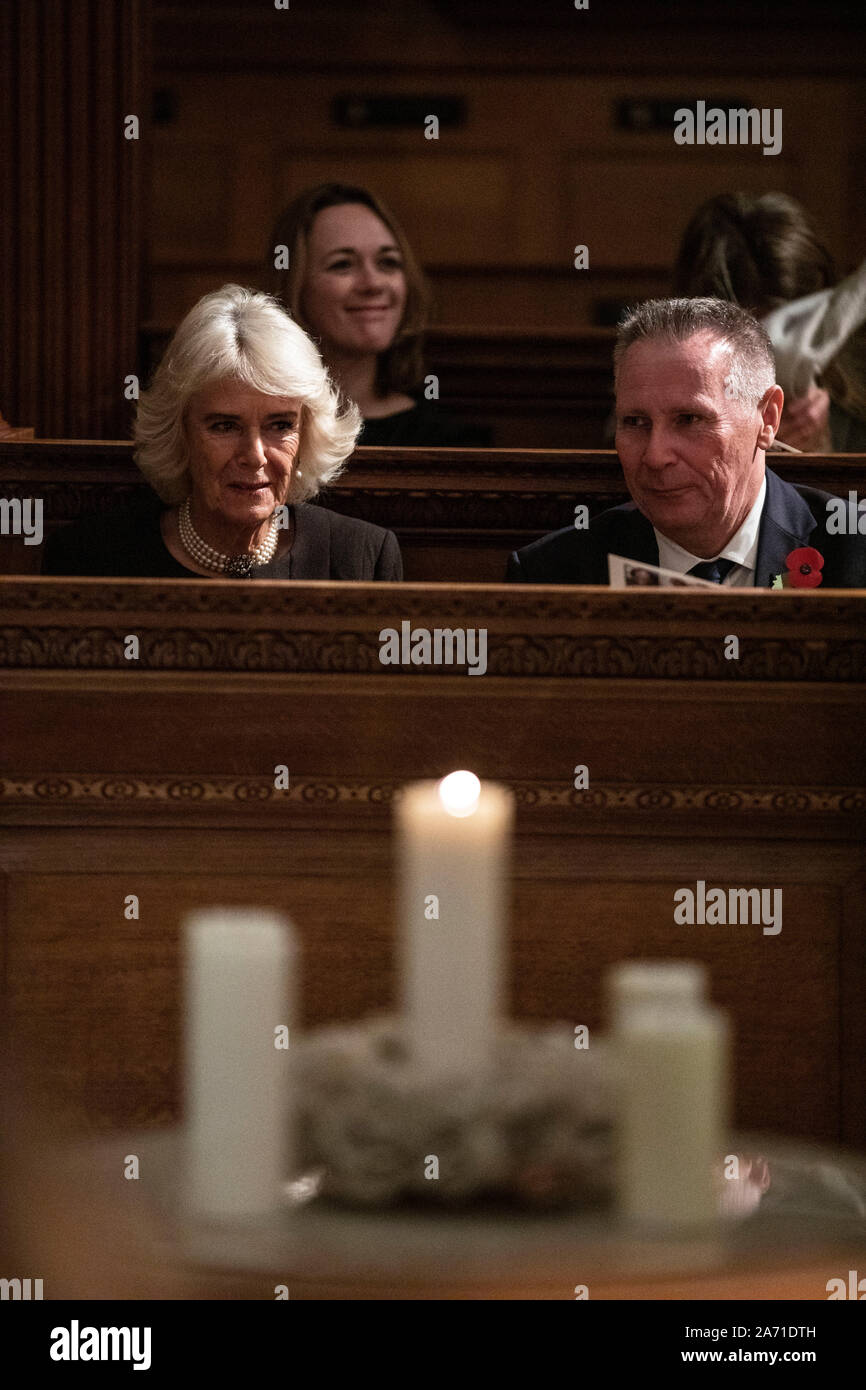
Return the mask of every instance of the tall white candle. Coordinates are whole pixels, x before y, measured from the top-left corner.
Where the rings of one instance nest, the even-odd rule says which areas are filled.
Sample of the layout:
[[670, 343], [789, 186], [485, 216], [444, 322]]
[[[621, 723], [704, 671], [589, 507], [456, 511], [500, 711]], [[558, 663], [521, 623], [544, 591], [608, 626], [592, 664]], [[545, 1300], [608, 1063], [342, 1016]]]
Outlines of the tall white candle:
[[490, 1064], [495, 1033], [503, 1007], [503, 963], [507, 859], [513, 816], [513, 796], [504, 786], [481, 782], [471, 773], [461, 772], [439, 781], [420, 782], [407, 787], [397, 809], [397, 839], [402, 1003], [413, 1063], [427, 1076], [472, 1076], [481, 1074]]
[[280, 1185], [288, 1178], [291, 1159], [289, 1126], [289, 1049], [284, 1045], [291, 1026], [290, 978], [295, 950], [292, 928], [281, 915], [256, 909], [217, 908], [192, 914], [185, 920], [186, 980], [185, 1072], [186, 1129], [186, 1194], [189, 1205], [199, 1214], [220, 1219], [263, 1215], [276, 1208]]

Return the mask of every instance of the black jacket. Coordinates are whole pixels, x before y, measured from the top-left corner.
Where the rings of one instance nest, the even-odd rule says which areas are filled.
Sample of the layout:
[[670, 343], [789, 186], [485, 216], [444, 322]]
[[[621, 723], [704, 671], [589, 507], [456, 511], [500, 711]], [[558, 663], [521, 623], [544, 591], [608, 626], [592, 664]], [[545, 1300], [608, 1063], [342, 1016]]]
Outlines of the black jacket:
[[431, 447], [474, 448], [489, 447], [492, 441], [490, 430], [482, 425], [466, 423], [438, 403], [421, 398], [411, 407], [389, 416], [365, 419], [358, 445], [380, 447]]
[[[150, 491], [140, 494], [125, 508], [101, 516], [91, 517], [52, 534], [46, 542], [41, 571], [43, 575], [173, 578], [203, 578], [179, 564], [166, 548], [160, 530], [160, 517], [165, 505]], [[254, 571], [255, 578], [310, 580], [402, 580], [402, 558], [394, 533], [358, 519], [337, 514], [317, 505], [299, 504], [294, 506], [295, 535], [291, 550]]]
[[[826, 529], [828, 517], [826, 505], [831, 495], [819, 490], [786, 483], [767, 468], [767, 490], [761, 519], [754, 587], [771, 588], [774, 576], [785, 573], [785, 559], [792, 549], [812, 545], [824, 558], [822, 588], [866, 588], [866, 536], [829, 534]], [[607, 557], [609, 553], [656, 566], [660, 559], [653, 526], [632, 502], [601, 512], [583, 531], [572, 527], [550, 534], [510, 555], [506, 579], [519, 583], [607, 585], [609, 581]]]

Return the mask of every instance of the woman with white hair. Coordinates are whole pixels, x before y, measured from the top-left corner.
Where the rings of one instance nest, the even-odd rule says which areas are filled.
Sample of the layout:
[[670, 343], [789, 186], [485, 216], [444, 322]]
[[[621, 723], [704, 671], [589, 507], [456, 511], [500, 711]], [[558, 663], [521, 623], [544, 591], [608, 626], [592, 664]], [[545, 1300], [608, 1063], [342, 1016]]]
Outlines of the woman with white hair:
[[87, 520], [52, 537], [47, 544], [41, 573], [59, 575], [374, 580], [401, 580], [403, 565], [393, 532], [307, 504], [341, 470], [363, 423], [354, 404], [341, 411], [338, 394], [311, 339], [268, 295], [229, 285], [201, 299], [178, 327], [149, 389], [140, 398], [136, 424], [137, 464], [154, 491], [120, 512]]

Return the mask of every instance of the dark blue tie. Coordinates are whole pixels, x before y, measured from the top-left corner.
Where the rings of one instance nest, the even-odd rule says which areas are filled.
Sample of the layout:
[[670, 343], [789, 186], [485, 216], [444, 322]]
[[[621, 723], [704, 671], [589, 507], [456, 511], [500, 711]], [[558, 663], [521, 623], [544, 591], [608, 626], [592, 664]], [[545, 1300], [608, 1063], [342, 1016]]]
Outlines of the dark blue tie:
[[722, 558], [711, 561], [704, 561], [694, 566], [688, 571], [688, 575], [704, 579], [720, 585], [734, 567], [736, 562]]

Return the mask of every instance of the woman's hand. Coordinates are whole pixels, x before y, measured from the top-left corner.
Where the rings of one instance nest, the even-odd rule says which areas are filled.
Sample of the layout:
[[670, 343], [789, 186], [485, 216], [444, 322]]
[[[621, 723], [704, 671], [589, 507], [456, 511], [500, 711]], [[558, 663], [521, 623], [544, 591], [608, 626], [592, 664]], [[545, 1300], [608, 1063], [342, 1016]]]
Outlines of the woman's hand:
[[805, 396], [785, 402], [779, 432], [781, 441], [805, 452], [825, 452], [830, 446], [829, 421], [829, 408], [830, 400], [828, 392], [813, 384]]

